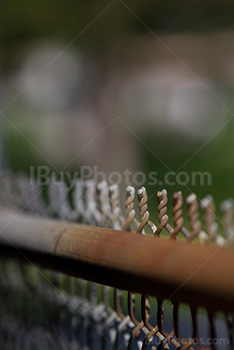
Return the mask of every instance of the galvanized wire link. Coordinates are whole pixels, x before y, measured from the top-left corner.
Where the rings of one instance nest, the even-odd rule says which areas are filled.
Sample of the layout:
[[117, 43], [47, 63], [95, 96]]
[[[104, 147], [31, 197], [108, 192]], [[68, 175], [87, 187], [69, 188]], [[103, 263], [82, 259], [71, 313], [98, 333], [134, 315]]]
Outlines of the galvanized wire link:
[[210, 194], [204, 198], [201, 203], [201, 206], [204, 212], [204, 218], [206, 229], [207, 234], [207, 238], [205, 241], [206, 245], [213, 241], [219, 246], [223, 246], [225, 244], [225, 240], [222, 236], [218, 234], [218, 226], [216, 222], [215, 206], [213, 198]]
[[[133, 346], [133, 343], [137, 334], [140, 335], [142, 331], [143, 335], [148, 335], [149, 331], [145, 326], [143, 321], [140, 322], [136, 319], [135, 314], [135, 304], [136, 300], [135, 295], [134, 293], [129, 291], [128, 294], [128, 315], [129, 321], [131, 325], [131, 333], [129, 338], [128, 341], [127, 350], [131, 350]], [[135, 192], [135, 188], [132, 186], [128, 186], [126, 189], [126, 199], [125, 203], [126, 211], [126, 218], [124, 226], [124, 230], [128, 231], [132, 231], [131, 230], [132, 223], [136, 225], [136, 231], [140, 224], [138, 220], [135, 217], [136, 212], [135, 212], [134, 208]], [[139, 339], [137, 342], [139, 349], [142, 345], [144, 343], [140, 340]], [[144, 298], [148, 301], [146, 297]]]
[[135, 217], [134, 203], [135, 197], [135, 191], [134, 187], [130, 186], [128, 186], [126, 190], [126, 198], [125, 202], [126, 212], [126, 218], [123, 229], [126, 231], [131, 231], [131, 226], [134, 221]]
[[143, 230], [147, 224], [155, 235], [157, 228], [153, 222], [149, 219], [149, 214], [147, 201], [148, 199], [145, 187], [140, 188], [137, 193], [138, 197], [139, 205], [140, 212], [141, 222], [137, 230], [138, 233], [143, 233]]
[[68, 201], [68, 189], [66, 184], [65, 181], [56, 181], [52, 179], [49, 184], [48, 188], [49, 206], [49, 211], [52, 215], [56, 215], [62, 220], [70, 220], [70, 222], [73, 218], [73, 211]]
[[47, 207], [44, 201], [41, 196], [42, 190], [37, 183], [33, 181], [30, 183], [29, 179], [24, 175], [21, 175], [17, 177], [16, 185], [18, 189], [20, 196], [22, 200], [21, 204], [25, 209], [23, 210], [31, 212], [35, 214], [45, 216], [47, 213]]
[[173, 196], [173, 223], [175, 227], [173, 232], [170, 237], [175, 239], [177, 234], [182, 230], [184, 222], [182, 215], [182, 207], [183, 203], [182, 196], [181, 192], [175, 192]]
[[84, 191], [85, 185], [83, 180], [79, 179], [77, 179], [74, 184], [74, 187], [72, 195], [73, 204], [74, 208], [74, 212], [73, 217], [74, 215], [74, 220], [83, 222], [85, 210], [85, 204]]
[[17, 184], [18, 176], [14, 174], [9, 170], [5, 170], [0, 172], [0, 201], [1, 205], [11, 207], [16, 209], [21, 208], [22, 208], [22, 201], [21, 194], [18, 189]]
[[137, 229], [140, 224], [136, 217], [135, 218], [136, 212], [134, 208], [135, 194], [135, 188], [132, 186], [128, 186], [126, 189], [126, 199], [125, 203], [126, 213], [126, 219], [124, 223], [124, 227], [123, 229], [127, 231], [131, 231], [131, 225], [134, 224], [136, 228]]
[[[116, 230], [120, 230], [122, 229], [124, 224], [124, 220], [121, 214], [121, 211], [119, 203], [119, 186], [115, 184], [109, 186], [109, 191], [110, 213], [110, 227]], [[129, 322], [129, 318], [127, 314], [126, 318], [123, 312], [123, 293], [120, 289], [114, 288], [114, 293], [113, 297], [114, 305], [114, 309], [116, 313], [117, 317], [117, 322], [116, 335], [114, 341], [115, 346], [118, 347], [118, 342], [119, 334], [121, 330], [121, 328], [125, 325], [126, 321]], [[127, 321], [126, 319], [127, 316]]]
[[173, 199], [173, 221], [175, 228], [171, 236], [173, 238], [180, 232], [185, 236], [187, 240], [191, 240], [191, 235], [189, 231], [184, 227], [183, 210], [183, 199], [182, 192], [180, 191], [175, 193], [174, 192]]
[[187, 197], [186, 201], [188, 209], [188, 214], [190, 225], [192, 231], [190, 236], [190, 240], [194, 240], [197, 237], [199, 237], [201, 230], [201, 223], [199, 219], [199, 214], [198, 209], [199, 211], [199, 206], [196, 195], [193, 193]]
[[155, 236], [159, 236], [164, 227], [169, 234], [169, 237], [172, 237], [174, 230], [172, 226], [168, 223], [167, 206], [168, 201], [167, 192], [165, 189], [161, 191], [160, 191], [157, 193], [158, 209], [159, 214], [158, 217], [160, 224], [156, 232], [155, 231]]
[[232, 198], [229, 198], [221, 203], [220, 208], [222, 215], [222, 219], [224, 236], [227, 240], [231, 240], [231, 239], [234, 235], [233, 219], [234, 217], [234, 202]]
[[[155, 234], [156, 237], [159, 237], [164, 228], [169, 234], [171, 239], [175, 239], [179, 232], [183, 233], [186, 239], [190, 240], [190, 233], [185, 229], [184, 225], [184, 221], [182, 215], [183, 198], [181, 192], [174, 193], [173, 198], [173, 220], [174, 228], [168, 223], [167, 206], [168, 199], [167, 198], [167, 192], [165, 189], [157, 193], [159, 220], [160, 223]], [[181, 348], [181, 343], [183, 344], [183, 348], [192, 348], [193, 342], [193, 338], [187, 340], [180, 336], [178, 329], [178, 304], [172, 304], [173, 318], [173, 326], [170, 332], [167, 332], [164, 327], [164, 315], [163, 300], [159, 299], [158, 298], [157, 325], [158, 330], [163, 338], [160, 338], [161, 342], [161, 348], [164, 348], [172, 343], [175, 348]]]
[[[142, 350], [146, 350], [150, 343], [153, 350], [154, 348], [153, 340], [155, 335], [161, 342], [165, 341], [165, 337], [159, 330], [157, 325], [153, 326], [149, 321], [149, 310], [150, 306], [148, 297], [146, 295], [142, 295], [141, 300], [141, 311], [143, 323], [146, 328], [148, 332], [144, 339], [142, 346]], [[154, 234], [155, 235], [157, 231], [156, 225], [149, 219], [149, 215], [147, 201], [148, 199], [145, 187], [143, 187], [137, 191], [140, 213], [141, 220], [142, 220], [137, 230], [137, 232], [142, 234], [144, 228], [148, 225]], [[167, 349], [169, 348], [167, 343], [162, 346]]]
[[198, 218], [198, 204], [196, 198], [193, 194], [187, 198], [188, 214], [192, 231], [191, 233], [184, 227], [183, 210], [182, 212], [183, 202], [183, 197], [181, 191], [174, 193], [173, 198], [173, 209], [172, 211], [173, 215], [173, 219], [174, 229], [168, 222], [167, 205], [168, 201], [167, 192], [165, 189], [157, 193], [158, 209], [158, 213], [159, 225], [156, 232], [155, 231], [155, 236], [159, 236], [164, 228], [169, 234], [171, 239], [172, 237], [174, 240], [180, 231], [188, 241], [192, 241], [198, 234], [201, 240], [202, 232], [200, 232], [200, 224]]
[[123, 228], [124, 223], [124, 219], [121, 214], [121, 211], [119, 199], [119, 186], [116, 184], [114, 184], [109, 187], [109, 195], [111, 211], [111, 216], [110, 214], [111, 222], [111, 226], [113, 229], [120, 230]]
[[188, 209], [188, 216], [190, 224], [191, 229], [192, 231], [190, 235], [190, 240], [192, 241], [196, 239], [197, 236], [199, 239], [200, 244], [204, 245], [208, 238], [208, 237], [207, 233], [202, 230], [201, 227], [202, 227], [201, 222], [199, 218], [199, 206], [197, 198], [197, 196], [193, 193], [187, 197], [186, 202]]
[[[102, 216], [100, 212], [99, 212], [97, 208], [96, 189], [96, 183], [92, 180], [87, 180], [84, 185], [85, 189], [85, 210], [83, 214], [83, 222], [87, 224], [96, 226], [100, 226], [102, 222]], [[93, 307], [97, 306], [98, 298], [98, 288], [97, 284], [93, 283], [94, 282], [89, 282], [88, 285], [88, 296], [90, 303]]]
[[109, 189], [108, 184], [104, 179], [103, 181], [97, 184], [97, 188], [99, 201], [100, 211], [102, 215], [102, 226], [107, 226], [107, 228], [110, 224], [111, 216], [111, 208], [109, 200]]
[[84, 223], [99, 226], [102, 224], [102, 219], [103, 221], [102, 215], [97, 208], [96, 187], [96, 183], [92, 180], [87, 180], [85, 183], [85, 202], [86, 206], [83, 214], [84, 222]]
[[158, 216], [159, 224], [155, 233], [155, 236], [159, 236], [161, 232], [163, 229], [164, 228], [168, 229], [168, 224], [167, 205], [167, 192], [166, 190], [162, 190], [157, 193], [158, 209]]
[[208, 235], [207, 242], [215, 241], [217, 234], [218, 227], [216, 222], [215, 219], [216, 218], [215, 213], [215, 207], [213, 199], [214, 198], [210, 195], [204, 198], [201, 203], [201, 206], [204, 211], [204, 222], [205, 220], [206, 231]]
[[[128, 342], [128, 350], [132, 349], [132, 345], [134, 340], [138, 334], [143, 334], [143, 341], [137, 340], [138, 348], [145, 350], [149, 344], [152, 350], [156, 348], [154, 344], [154, 337], [155, 335], [161, 340], [165, 339], [161, 333], [157, 329], [150, 325], [149, 320], [149, 312], [150, 306], [148, 297], [143, 294], [141, 298], [142, 308], [142, 321], [140, 322], [136, 320], [135, 313], [135, 297], [134, 293], [130, 292], [128, 294], [128, 316], [132, 323], [132, 328], [131, 335]], [[149, 220], [149, 215], [147, 209], [147, 194], [145, 188], [141, 188], [138, 192], [138, 198], [139, 202], [140, 214], [144, 226], [140, 227], [141, 225], [135, 217], [134, 203], [135, 195], [135, 190], [132, 186], [128, 186], [126, 190], [126, 199], [125, 203], [126, 211], [127, 218], [125, 224], [125, 230], [131, 230], [130, 227], [134, 222], [138, 233], [144, 234], [144, 228], [147, 224], [154, 233], [157, 229], [155, 225]], [[167, 344], [165, 348], [169, 349], [168, 348]]]

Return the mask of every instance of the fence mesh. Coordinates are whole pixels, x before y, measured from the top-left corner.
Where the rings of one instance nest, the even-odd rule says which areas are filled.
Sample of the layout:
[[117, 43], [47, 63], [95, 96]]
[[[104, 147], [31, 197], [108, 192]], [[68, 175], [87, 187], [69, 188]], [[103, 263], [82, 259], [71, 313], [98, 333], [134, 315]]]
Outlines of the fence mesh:
[[[226, 349], [233, 347], [233, 316], [223, 312], [213, 313], [169, 301], [146, 296], [111, 288], [71, 277], [52, 271], [40, 269], [36, 266], [9, 259], [2, 259], [0, 263], [0, 292], [1, 296], [0, 311], [0, 337], [1, 349], [146, 349], [173, 349], [177, 348]], [[6, 172], [1, 174], [0, 181], [1, 193], [0, 197], [1, 205], [36, 215], [52, 217], [62, 220], [134, 232], [145, 235], [150, 230], [156, 239], [162, 235], [174, 240], [183, 239], [191, 243], [195, 242], [205, 245], [216, 245], [224, 248], [233, 244], [233, 200], [228, 199], [221, 203], [222, 218], [218, 219], [215, 213], [215, 205], [212, 196], [207, 196], [200, 203], [194, 193], [188, 196], [185, 201], [187, 209], [184, 209], [182, 192], [174, 192], [172, 216], [171, 221], [167, 208], [168, 198], [166, 190], [158, 191], [157, 196], [157, 223], [152, 221], [148, 208], [147, 190], [143, 187], [136, 192], [134, 186], [128, 186], [126, 190], [125, 213], [121, 212], [118, 184], [109, 185], [104, 181], [97, 184], [91, 180], [77, 180], [69, 192], [67, 182], [52, 179], [46, 188], [39, 185], [25, 176]], [[221, 227], [217, 224], [217, 220], [221, 220]], [[200, 208], [204, 213], [200, 218]]]

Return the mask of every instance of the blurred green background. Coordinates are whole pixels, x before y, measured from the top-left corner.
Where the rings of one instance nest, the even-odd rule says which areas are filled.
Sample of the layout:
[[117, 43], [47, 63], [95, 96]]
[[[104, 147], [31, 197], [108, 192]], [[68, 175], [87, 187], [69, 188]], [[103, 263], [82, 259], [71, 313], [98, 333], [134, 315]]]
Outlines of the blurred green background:
[[[180, 188], [186, 196], [191, 192], [197, 193], [199, 200], [209, 193], [214, 196], [217, 206], [221, 200], [233, 196], [233, 137], [234, 127], [233, 114], [234, 71], [233, 67], [234, 57], [234, 4], [230, 1], [223, 2], [185, 1], [144, 2], [140, 1], [58, 1], [54, 2], [9, 0], [2, 3], [1, 57], [1, 75], [0, 79], [1, 103], [2, 166], [29, 173], [30, 165], [48, 165], [52, 171], [60, 171], [75, 157], [66, 170], [74, 172], [83, 165], [97, 166], [106, 173], [127, 169], [146, 172], [157, 171], [161, 180], [169, 170], [191, 172], [210, 172], [213, 184], [195, 184], [166, 186], [170, 195]], [[149, 186], [145, 183], [151, 197], [161, 186]], [[150, 199], [150, 207], [155, 208], [156, 200], [155, 195]], [[123, 198], [125, 184], [121, 184]], [[111, 123], [117, 115], [121, 118]]]

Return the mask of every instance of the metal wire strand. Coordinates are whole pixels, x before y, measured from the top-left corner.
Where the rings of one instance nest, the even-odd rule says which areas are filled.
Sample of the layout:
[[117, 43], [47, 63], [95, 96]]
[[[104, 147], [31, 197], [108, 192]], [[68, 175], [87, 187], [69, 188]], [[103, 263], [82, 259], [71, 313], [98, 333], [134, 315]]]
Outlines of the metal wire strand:
[[149, 219], [149, 214], [147, 202], [148, 198], [145, 187], [140, 188], [137, 193], [138, 197], [140, 213], [141, 220], [142, 220], [137, 230], [137, 233], [143, 233], [143, 230], [146, 225], [148, 225], [154, 234], [156, 234], [155, 233], [157, 229], [156, 225], [151, 221]]
[[74, 212], [73, 216], [74, 220], [83, 222], [84, 221], [85, 205], [84, 191], [85, 185], [83, 180], [79, 179], [77, 179], [74, 184], [74, 189], [72, 194], [72, 198], [74, 207]]
[[134, 223], [137, 229], [140, 224], [139, 222], [136, 218], [135, 215], [136, 213], [134, 208], [135, 194], [135, 188], [132, 186], [128, 186], [126, 189], [126, 198], [125, 202], [126, 214], [126, 220], [124, 221], [124, 225], [123, 229], [126, 231], [131, 231], [131, 225]]
[[220, 208], [222, 216], [223, 229], [225, 238], [230, 241], [234, 234], [233, 225], [234, 207], [234, 202], [232, 198], [229, 198], [221, 203]]
[[[135, 325], [132, 330], [128, 343], [128, 350], [132, 350], [133, 340], [136, 334], [141, 331], [144, 332], [146, 336], [149, 332], [149, 331], [144, 325], [144, 321], [138, 321], [135, 316], [135, 303], [136, 301], [135, 294], [131, 292], [128, 292], [128, 315], [133, 325]], [[126, 199], [125, 203], [126, 211], [126, 217], [127, 217], [124, 224], [124, 230], [129, 231], [131, 231], [131, 227], [132, 223], [135, 223], [136, 228], [138, 228], [140, 224], [138, 220], [135, 217], [134, 203], [135, 197], [135, 188], [132, 186], [128, 186], [126, 189]], [[149, 303], [147, 297], [144, 297], [147, 299], [148, 304], [149, 306]]]
[[121, 211], [119, 197], [119, 186], [116, 184], [112, 184], [114, 185], [109, 186], [109, 195], [111, 211], [111, 216], [110, 214], [111, 222], [111, 226], [113, 229], [120, 230], [122, 229], [124, 222], [124, 220], [121, 214]]
[[22, 205], [26, 207], [26, 211], [33, 213], [37, 215], [46, 216], [47, 212], [47, 208], [46, 204], [41, 195], [42, 190], [39, 186], [36, 181], [32, 181], [30, 182], [27, 176], [26, 176], [22, 174], [16, 178], [16, 185], [20, 194], [22, 201]]
[[204, 218], [206, 229], [206, 231], [208, 235], [207, 243], [215, 240], [215, 239], [217, 235], [217, 225], [215, 221], [215, 207], [213, 198], [211, 195], [207, 195], [201, 202], [201, 206], [204, 212]]
[[224, 238], [220, 235], [218, 233], [218, 226], [216, 222], [215, 206], [213, 198], [211, 195], [207, 195], [201, 202], [201, 206], [204, 212], [204, 219], [206, 228], [207, 236], [206, 241], [205, 239], [205, 244], [211, 244], [209, 243], [214, 242], [219, 246], [223, 246], [226, 242]]
[[100, 226], [102, 222], [102, 215], [97, 208], [96, 188], [96, 183], [92, 180], [87, 180], [85, 183], [85, 195], [86, 205], [86, 209], [84, 213], [84, 218], [86, 223], [89, 224]]
[[[159, 331], [158, 326], [159, 325], [152, 326], [149, 321], [149, 306], [150, 308], [148, 296], [142, 295], [141, 300], [141, 305], [142, 319], [144, 323], [145, 327], [147, 327], [149, 331], [149, 332], [144, 339], [143, 345], [142, 346], [142, 350], [143, 350], [147, 349], [147, 345], [150, 343], [153, 338], [154, 334], [155, 335], [159, 338], [162, 343], [164, 348], [168, 349], [169, 347], [166, 340], [165, 336]], [[138, 233], [142, 233], [143, 228], [147, 225], [150, 227], [154, 234], [155, 235], [157, 228], [149, 219], [149, 215], [147, 201], [147, 195], [146, 190], [143, 186], [142, 188], [138, 190], [138, 198], [139, 202], [140, 214], [142, 221], [137, 231]], [[179, 348], [179, 346], [180, 346], [175, 340], [175, 344], [177, 344]]]
[[164, 188], [164, 190], [158, 192], [157, 195], [158, 206], [158, 210], [159, 216], [158, 214], [159, 223], [160, 223], [154, 235], [159, 237], [161, 232], [163, 229], [164, 227], [170, 234], [174, 231], [173, 230], [168, 223], [167, 206], [168, 200], [167, 196], [167, 192]]
[[192, 232], [190, 236], [190, 240], [192, 241], [193, 240], [200, 235], [201, 227], [201, 223], [199, 219], [199, 211], [198, 213], [199, 207], [196, 195], [193, 193], [186, 198], [186, 202], [188, 209], [188, 214], [190, 225]]
[[[111, 208], [109, 198], [109, 190], [107, 181], [103, 180], [97, 184], [97, 198], [100, 210], [101, 216], [100, 226], [105, 226], [109, 227], [110, 226], [111, 216]], [[109, 302], [109, 287], [107, 286], [102, 286], [102, 298], [107, 310], [110, 315], [106, 323], [107, 326], [113, 320], [116, 315], [113, 309], [110, 307]]]
[[187, 240], [190, 240], [190, 234], [184, 226], [183, 211], [183, 199], [182, 192], [180, 191], [173, 194], [173, 223], [175, 227], [175, 228], [171, 236], [172, 239], [175, 239], [177, 234], [180, 232], [185, 236]]
[[[184, 222], [182, 216], [182, 208], [183, 202], [182, 193], [180, 192], [175, 193], [173, 197], [173, 222], [175, 226], [175, 230], [168, 224], [167, 207], [167, 191], [163, 190], [162, 192], [158, 192], [157, 197], [158, 203], [159, 203], [158, 207], [160, 227], [158, 227], [158, 233], [156, 232], [157, 237], [164, 227], [170, 234], [170, 238], [176, 239], [176, 235], [180, 232], [184, 234], [187, 239], [189, 239], [190, 233], [183, 227]], [[158, 302], [158, 310], [157, 314], [158, 328], [165, 338], [161, 343], [160, 348], [164, 348], [166, 344], [171, 342], [176, 348], [180, 348], [181, 344], [174, 338], [175, 334], [182, 342], [187, 348], [192, 347], [193, 340], [187, 341], [180, 336], [178, 330], [178, 311], [179, 307], [178, 304], [172, 304], [173, 314], [173, 328], [168, 334], [163, 327], [164, 319], [163, 305], [163, 301], [159, 299]]]
[[[113, 229], [117, 230], [121, 230], [122, 229], [124, 220], [122, 219], [120, 206], [119, 203], [119, 186], [116, 184], [114, 184], [109, 186], [109, 191], [110, 213], [110, 225]], [[118, 322], [117, 331], [114, 344], [116, 348], [117, 347], [120, 331], [121, 327], [122, 328], [124, 324], [125, 326], [126, 318], [128, 323], [130, 319], [128, 314], [126, 317], [123, 313], [123, 293], [120, 289], [114, 288], [114, 309], [116, 313], [118, 318]]]
[[58, 181], [56, 183], [55, 179], [51, 179], [50, 184], [49, 182], [48, 192], [50, 208], [51, 213], [54, 214], [58, 215], [61, 220], [67, 220], [71, 221], [72, 219], [72, 209], [68, 201], [68, 189], [66, 184], [64, 180]]
[[109, 190], [108, 183], [104, 180], [97, 184], [98, 197], [99, 201], [100, 211], [102, 213], [102, 217], [103, 219], [101, 225], [109, 227], [110, 226], [111, 216], [111, 208], [109, 198]]

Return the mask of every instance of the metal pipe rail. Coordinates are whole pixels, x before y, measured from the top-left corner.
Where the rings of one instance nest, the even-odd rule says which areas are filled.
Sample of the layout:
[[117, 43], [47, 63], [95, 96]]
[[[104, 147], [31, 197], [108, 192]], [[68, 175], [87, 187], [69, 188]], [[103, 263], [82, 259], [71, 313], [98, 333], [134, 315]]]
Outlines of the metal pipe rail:
[[223, 248], [201, 246], [184, 242], [157, 238], [150, 236], [103, 228], [70, 223], [19, 214], [2, 209], [0, 209], [0, 257], [2, 258], [10, 256], [79, 277], [102, 284], [122, 289], [171, 300], [175, 302], [185, 302], [195, 307], [204, 306], [211, 311], [221, 310], [230, 312], [234, 312], [234, 251]]

